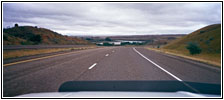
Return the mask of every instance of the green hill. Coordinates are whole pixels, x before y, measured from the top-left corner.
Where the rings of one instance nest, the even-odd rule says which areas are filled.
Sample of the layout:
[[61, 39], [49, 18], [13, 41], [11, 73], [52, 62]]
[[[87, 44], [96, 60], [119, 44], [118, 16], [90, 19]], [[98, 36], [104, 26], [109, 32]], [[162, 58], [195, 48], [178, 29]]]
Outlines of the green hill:
[[81, 45], [92, 44], [88, 42], [88, 41], [80, 39], [80, 38], [65, 36], [52, 31], [48, 29], [43, 28], [39, 28], [30, 26], [16, 26], [12, 28], [3, 29], [3, 44], [6, 45], [30, 45], [43, 44], [52, 45], [50, 44], [65, 45]]
[[[221, 62], [221, 24], [213, 24], [215, 25], [210, 25], [202, 28], [191, 33], [190, 34], [183, 37], [179, 39], [175, 40], [172, 42], [163, 47], [162, 49], [164, 49], [172, 51], [176, 53], [180, 53], [182, 54], [196, 57], [217, 62]], [[201, 49], [201, 53], [196, 55], [190, 55], [188, 49], [186, 49], [186, 46], [191, 42], [196, 43], [199, 47]]]

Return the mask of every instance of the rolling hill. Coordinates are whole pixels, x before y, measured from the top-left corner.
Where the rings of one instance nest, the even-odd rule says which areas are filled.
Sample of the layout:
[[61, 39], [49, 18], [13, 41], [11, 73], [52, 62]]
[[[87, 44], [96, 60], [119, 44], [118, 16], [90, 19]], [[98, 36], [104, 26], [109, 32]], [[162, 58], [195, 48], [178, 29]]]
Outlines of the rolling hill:
[[[168, 44], [161, 49], [163, 49], [172, 51], [176, 53], [180, 53], [182, 54], [196, 57], [217, 62], [221, 63], [221, 24], [212, 24], [214, 25], [210, 25], [197, 30], [191, 33], [190, 34], [176, 40]], [[196, 55], [190, 55], [188, 49], [186, 49], [186, 46], [191, 42], [196, 43], [199, 47], [201, 49], [201, 53]]]
[[165, 49], [169, 49], [182, 50], [187, 51], [186, 46], [188, 42], [193, 42], [197, 43], [202, 50], [202, 53], [221, 53], [221, 26], [220, 24], [216, 24], [214, 25], [210, 25], [195, 31], [188, 35], [184, 37], [172, 42], [164, 47]]
[[30, 26], [21, 26], [15, 25], [15, 27], [4, 29], [3, 30], [3, 44], [6, 45], [40, 45], [38, 44], [45, 45], [84, 45], [91, 44], [91, 43], [85, 40], [75, 37], [71, 37], [62, 35], [56, 32], [54, 32], [48, 29], [43, 28], [39, 28]]

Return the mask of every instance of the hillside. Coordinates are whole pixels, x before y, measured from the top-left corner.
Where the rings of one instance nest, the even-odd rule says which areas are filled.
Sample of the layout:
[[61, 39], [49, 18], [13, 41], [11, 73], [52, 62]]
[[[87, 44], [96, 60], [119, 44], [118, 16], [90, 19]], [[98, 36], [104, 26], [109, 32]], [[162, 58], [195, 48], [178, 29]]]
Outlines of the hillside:
[[221, 26], [220, 24], [217, 24], [213, 25], [207, 26], [198, 30], [193, 32], [190, 34], [173, 42], [169, 44], [164, 47], [165, 49], [169, 49], [182, 50], [187, 51], [186, 46], [188, 42], [196, 42], [202, 50], [203, 53], [221, 53]]
[[217, 61], [220, 62], [221, 60], [221, 24], [214, 24], [202, 28], [193, 32], [188, 35], [187, 35], [168, 44], [161, 49], [164, 49], [174, 51], [177, 53], [185, 54], [186, 55], [190, 55], [188, 49], [186, 49], [187, 44], [190, 42], [196, 43], [201, 49], [201, 53], [193, 56], [201, 58], [200, 57], [204, 59]]
[[65, 36], [62, 35], [52, 31], [48, 29], [43, 28], [39, 28], [30, 26], [14, 26], [16, 27], [4, 29], [3, 32], [3, 44], [6, 45], [32, 45], [41, 44], [46, 45], [44, 44], [51, 45], [55, 44], [60, 45], [79, 45], [92, 44], [88, 42], [88, 41], [80, 39], [80, 38]]

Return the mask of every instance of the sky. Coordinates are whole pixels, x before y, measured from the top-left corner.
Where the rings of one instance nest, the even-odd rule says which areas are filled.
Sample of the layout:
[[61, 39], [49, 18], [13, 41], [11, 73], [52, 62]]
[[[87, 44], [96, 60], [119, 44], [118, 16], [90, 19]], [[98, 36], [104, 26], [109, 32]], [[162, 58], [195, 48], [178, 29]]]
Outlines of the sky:
[[188, 34], [198, 29], [208, 25], [221, 23], [221, 3], [216, 3], [212, 2], [208, 3], [203, 2], [197, 3], [198, 2], [192, 3], [154, 3], [150, 2], [146, 3], [101, 3], [97, 2], [89, 3], [77, 3], [73, 2], [67, 3], [30, 3], [25, 2], [21, 3], [3, 3], [3, 28], [13, 27], [16, 22], [21, 26], [36, 26], [49, 29], [64, 35], [75, 36], [87, 36], [128, 35], [143, 35], [166, 34]]

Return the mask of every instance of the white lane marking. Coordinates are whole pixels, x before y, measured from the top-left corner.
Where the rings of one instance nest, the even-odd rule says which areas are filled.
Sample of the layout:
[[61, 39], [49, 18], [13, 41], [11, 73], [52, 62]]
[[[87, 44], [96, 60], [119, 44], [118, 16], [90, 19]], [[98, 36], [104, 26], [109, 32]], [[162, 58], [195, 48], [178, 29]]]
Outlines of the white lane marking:
[[186, 86], [193, 90], [194, 91], [198, 93], [199, 93], [201, 92], [196, 89], [192, 87], [188, 84], [183, 81], [179, 78], [166, 70], [160, 66], [149, 59], [142, 54], [134, 48], [132, 49], [144, 58], [159, 68], [165, 72], [170, 75], [174, 78], [181, 82]]
[[148, 61], [155, 65], [155, 66], [159, 68], [168, 74], [171, 75], [171, 76], [179, 81], [183, 81], [181, 79], [169, 72], [160, 66], [149, 59], [142, 54], [134, 48], [133, 48], [136, 53], [137, 51], [137, 53]]
[[88, 68], [91, 69], [98, 64], [96, 63], [93, 64], [93, 65]]
[[114, 50], [111, 52], [116, 52]]
[[109, 56], [109, 54], [104, 55], [107, 56]]

